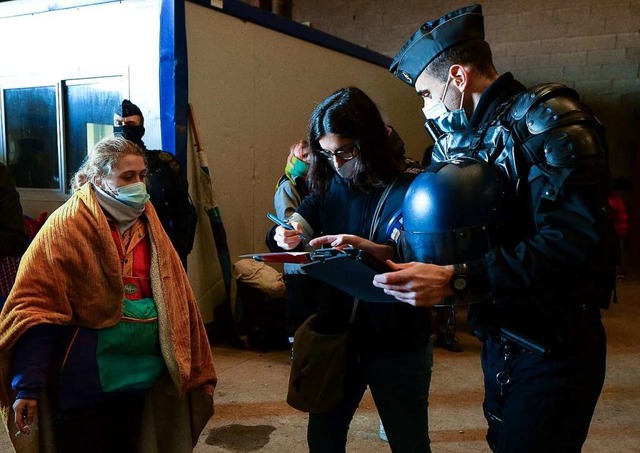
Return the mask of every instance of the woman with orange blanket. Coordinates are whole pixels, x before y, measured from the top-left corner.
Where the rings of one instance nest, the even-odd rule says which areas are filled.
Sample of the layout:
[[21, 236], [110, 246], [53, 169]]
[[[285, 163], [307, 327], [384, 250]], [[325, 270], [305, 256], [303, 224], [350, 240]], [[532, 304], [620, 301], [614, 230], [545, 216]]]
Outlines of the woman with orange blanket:
[[0, 406], [16, 451], [56, 451], [60, 453], [161, 451], [192, 452], [199, 434], [213, 412], [213, 391], [216, 381], [211, 352], [195, 299], [179, 258], [161, 225], [146, 192], [145, 182], [146, 167], [142, 151], [133, 143], [122, 138], [107, 138], [97, 143], [73, 179], [74, 194], [64, 205], [52, 214], [27, 251], [20, 266], [16, 282], [0, 315]]

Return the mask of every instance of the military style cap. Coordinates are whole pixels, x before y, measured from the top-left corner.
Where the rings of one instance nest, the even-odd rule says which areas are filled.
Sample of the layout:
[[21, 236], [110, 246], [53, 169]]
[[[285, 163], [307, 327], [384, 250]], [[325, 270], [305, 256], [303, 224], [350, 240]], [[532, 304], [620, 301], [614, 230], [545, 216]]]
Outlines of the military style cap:
[[446, 14], [437, 20], [423, 24], [403, 46], [394, 59], [389, 69], [393, 73], [401, 80], [409, 85], [414, 86], [417, 78], [427, 66], [442, 52], [448, 48], [465, 41], [476, 39], [484, 39], [484, 25], [481, 5], [475, 4]]
[[124, 99], [121, 104], [116, 107], [114, 113], [122, 117], [126, 117], [134, 115], [139, 115], [143, 117], [141, 110], [134, 104], [127, 99]]

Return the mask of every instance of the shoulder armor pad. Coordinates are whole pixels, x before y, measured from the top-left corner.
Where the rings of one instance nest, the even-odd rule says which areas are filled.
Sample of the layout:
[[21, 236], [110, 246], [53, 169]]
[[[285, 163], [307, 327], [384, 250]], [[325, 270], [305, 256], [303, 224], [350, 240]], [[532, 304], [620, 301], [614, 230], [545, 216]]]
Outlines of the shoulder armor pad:
[[147, 166], [150, 172], [167, 172], [174, 173], [182, 178], [182, 168], [179, 162], [174, 155], [168, 152], [160, 150], [147, 150], [146, 155]]
[[547, 163], [554, 167], [579, 167], [595, 165], [601, 165], [606, 163], [605, 145], [602, 141], [601, 137], [596, 129], [582, 125], [572, 125], [570, 126], [556, 129], [549, 133], [548, 137], [544, 145], [544, 151]]
[[550, 93], [560, 92], [567, 90], [572, 93], [577, 99], [577, 93], [564, 85], [553, 83], [546, 83], [537, 85], [518, 95], [511, 108], [511, 117], [516, 120], [522, 119], [535, 103], [544, 98], [548, 97]]
[[545, 84], [537, 86], [520, 96], [515, 102], [511, 115], [516, 121], [524, 119], [528, 132], [534, 135], [541, 134], [553, 129], [585, 121], [596, 121], [590, 109], [580, 102], [578, 94], [572, 89], [560, 84]]
[[175, 156], [172, 154], [166, 151], [160, 150], [158, 150], [154, 152], [156, 152], [159, 160], [168, 162], [171, 161], [176, 160]]

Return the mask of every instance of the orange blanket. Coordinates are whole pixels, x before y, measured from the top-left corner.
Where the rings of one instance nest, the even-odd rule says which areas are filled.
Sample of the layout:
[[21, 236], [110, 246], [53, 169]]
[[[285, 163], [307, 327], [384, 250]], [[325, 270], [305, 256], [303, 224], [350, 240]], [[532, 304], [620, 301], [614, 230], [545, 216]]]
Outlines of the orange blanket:
[[[113, 326], [119, 321], [124, 293], [120, 261], [106, 218], [94, 195], [91, 184], [87, 184], [50, 216], [22, 259], [15, 284], [0, 315], [0, 409], [4, 418], [12, 425], [12, 393], [10, 386], [9, 368], [12, 348], [16, 341], [28, 328], [41, 323], [64, 325], [72, 324], [97, 329]], [[158, 309], [161, 350], [171, 378], [180, 397], [191, 391], [201, 391], [211, 396], [216, 383], [216, 378], [211, 351], [196, 301], [181, 263], [151, 204], [147, 203], [145, 210], [150, 232], [152, 254], [151, 273], [153, 295]]]

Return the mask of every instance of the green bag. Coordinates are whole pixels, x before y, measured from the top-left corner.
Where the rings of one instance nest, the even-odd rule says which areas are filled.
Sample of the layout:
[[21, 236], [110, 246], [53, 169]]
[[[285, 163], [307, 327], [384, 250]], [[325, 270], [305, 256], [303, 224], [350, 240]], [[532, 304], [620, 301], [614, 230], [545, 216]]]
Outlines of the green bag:
[[101, 385], [104, 392], [151, 388], [162, 373], [165, 367], [160, 348], [159, 339], [157, 309], [153, 298], [146, 298], [134, 301], [123, 299], [123, 314], [119, 323], [111, 328], [102, 329], [98, 332], [97, 359]]
[[343, 398], [345, 377], [348, 354], [348, 331], [335, 334], [321, 334], [315, 331], [314, 325], [317, 315], [313, 315], [304, 322], [295, 333], [294, 339], [292, 363], [289, 380], [287, 399], [289, 405], [304, 412], [317, 413], [325, 412], [337, 406]]

